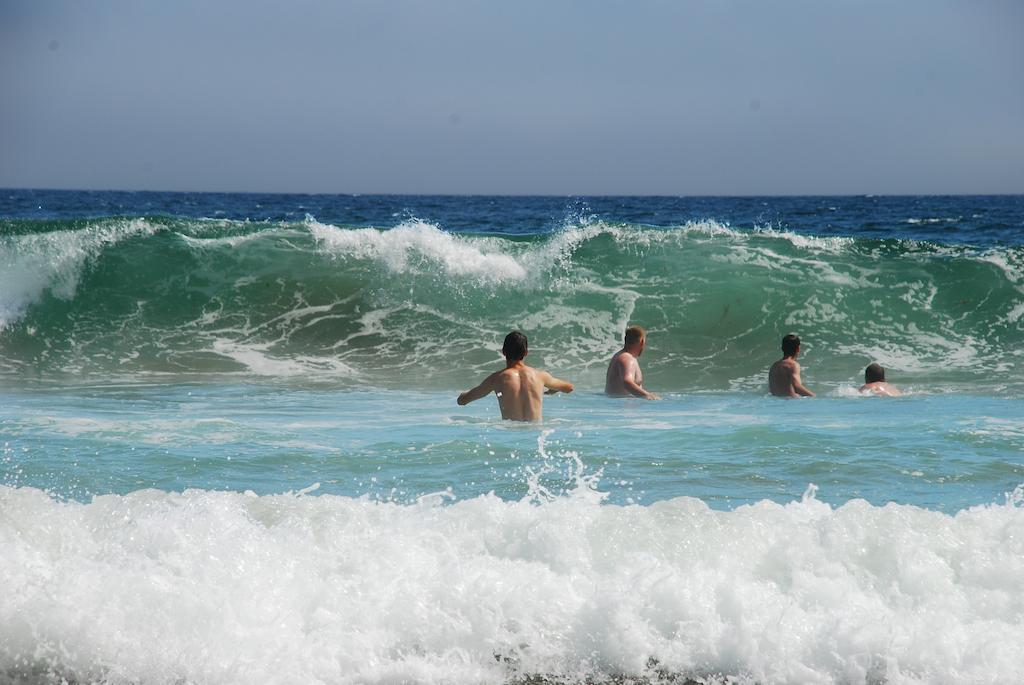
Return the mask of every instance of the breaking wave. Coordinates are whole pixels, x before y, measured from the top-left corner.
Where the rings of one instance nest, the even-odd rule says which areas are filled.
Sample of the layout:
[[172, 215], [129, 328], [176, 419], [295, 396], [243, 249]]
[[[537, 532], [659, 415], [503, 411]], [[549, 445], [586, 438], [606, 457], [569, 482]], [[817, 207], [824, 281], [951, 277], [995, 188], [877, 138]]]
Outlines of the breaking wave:
[[530, 336], [532, 362], [595, 386], [627, 323], [638, 323], [650, 330], [645, 365], [652, 385], [664, 390], [759, 389], [782, 335], [793, 330], [803, 335], [805, 374], [819, 384], [849, 382], [871, 361], [879, 361], [903, 382], [1019, 390], [1024, 380], [1024, 247], [977, 248], [904, 240], [810, 236], [768, 229], [736, 230], [711, 220], [667, 228], [583, 221], [546, 235], [510, 236], [453, 233], [414, 218], [390, 229], [339, 227], [315, 221], [272, 223], [161, 218], [105, 219], [58, 222], [9, 221], [0, 240], [0, 373], [32, 376], [241, 374], [387, 386], [460, 387], [475, 373], [494, 366], [503, 335], [516, 327]]

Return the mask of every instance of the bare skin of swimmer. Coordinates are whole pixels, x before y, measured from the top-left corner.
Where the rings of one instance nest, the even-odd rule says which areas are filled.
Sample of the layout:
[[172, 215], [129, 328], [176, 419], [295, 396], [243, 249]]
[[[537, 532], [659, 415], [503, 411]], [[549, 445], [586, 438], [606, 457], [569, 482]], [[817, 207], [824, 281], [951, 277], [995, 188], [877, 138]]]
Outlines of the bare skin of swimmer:
[[617, 397], [623, 397], [634, 396], [652, 400], [660, 399], [657, 395], [648, 391], [643, 388], [643, 376], [637, 359], [643, 351], [646, 345], [646, 335], [635, 342], [628, 343], [611, 358], [606, 374], [606, 382], [605, 393], [610, 396]]
[[902, 392], [890, 384], [884, 381], [880, 381], [864, 384], [859, 390], [860, 393], [874, 393], [875, 395], [892, 397], [901, 396]]
[[885, 378], [885, 370], [879, 363], [871, 363], [865, 370], [865, 383], [859, 389], [859, 393], [871, 393], [878, 396], [896, 397], [902, 394], [899, 390], [887, 382]]
[[784, 357], [773, 364], [769, 371], [769, 388], [772, 395], [784, 397], [799, 397], [803, 396], [814, 397], [814, 393], [803, 385], [800, 375], [800, 366], [796, 359], [800, 352], [799, 338], [796, 338], [795, 348], [786, 349], [786, 343], [784, 339]]
[[556, 378], [546, 371], [527, 366], [522, 359], [527, 355], [524, 348], [522, 358], [516, 359], [506, 355], [506, 368], [491, 374], [476, 387], [459, 395], [457, 402], [460, 406], [484, 397], [492, 392], [496, 394], [503, 419], [522, 421], [538, 421], [542, 419], [543, 394], [554, 394], [558, 392], [571, 393], [574, 388], [572, 383]]

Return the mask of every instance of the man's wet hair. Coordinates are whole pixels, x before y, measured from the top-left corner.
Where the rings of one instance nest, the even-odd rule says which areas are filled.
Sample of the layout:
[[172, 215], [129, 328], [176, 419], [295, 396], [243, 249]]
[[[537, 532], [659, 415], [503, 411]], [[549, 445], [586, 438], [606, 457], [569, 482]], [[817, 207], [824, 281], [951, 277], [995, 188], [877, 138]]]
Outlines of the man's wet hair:
[[646, 330], [639, 326], [631, 326], [625, 330], [624, 339], [624, 343], [627, 347], [638, 343], [645, 338]]
[[517, 361], [521, 360], [527, 355], [528, 345], [527, 337], [521, 331], [512, 331], [505, 337], [502, 349], [503, 354], [509, 361]]
[[865, 370], [865, 383], [881, 382], [885, 382], [885, 372], [883, 367], [877, 363], [870, 363]]
[[791, 356], [795, 355], [800, 346], [801, 341], [798, 335], [791, 333], [782, 338], [781, 347], [785, 356]]

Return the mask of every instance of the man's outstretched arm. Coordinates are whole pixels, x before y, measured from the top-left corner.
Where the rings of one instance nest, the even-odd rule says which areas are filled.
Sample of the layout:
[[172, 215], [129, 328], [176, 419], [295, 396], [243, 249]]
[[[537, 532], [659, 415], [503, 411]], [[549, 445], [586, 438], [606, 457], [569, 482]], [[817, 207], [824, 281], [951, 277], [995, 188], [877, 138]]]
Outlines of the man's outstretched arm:
[[549, 373], [544, 372], [542, 378], [544, 384], [547, 389], [546, 394], [554, 394], [558, 392], [570, 393], [574, 391], [574, 385], [570, 382], [556, 378]]
[[482, 398], [493, 392], [493, 380], [494, 378], [493, 373], [476, 387], [460, 394], [457, 399], [457, 404], [461, 406]]

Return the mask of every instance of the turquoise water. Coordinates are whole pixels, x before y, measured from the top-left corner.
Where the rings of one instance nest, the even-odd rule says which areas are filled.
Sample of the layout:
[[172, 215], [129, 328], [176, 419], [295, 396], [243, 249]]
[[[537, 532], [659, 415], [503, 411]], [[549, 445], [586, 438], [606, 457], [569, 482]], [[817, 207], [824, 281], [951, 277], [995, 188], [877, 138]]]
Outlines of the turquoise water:
[[[1018, 198], [424, 198], [2, 191], [0, 205], [0, 551], [0, 683], [507, 683], [546, 682], [869, 683], [1024, 683], [1024, 200]], [[575, 393], [546, 398], [542, 423], [503, 423], [493, 397], [459, 408], [454, 398], [500, 365], [500, 340], [514, 326], [531, 337], [529, 361], [575, 383]], [[604, 368], [628, 322], [647, 326], [649, 344], [640, 362], [658, 402], [603, 397]], [[766, 395], [765, 380], [783, 333], [801, 333], [803, 380], [819, 397], [787, 401]], [[880, 361], [903, 398], [864, 397], [857, 393], [866, 363]]]
[[62, 390], [36, 388], [2, 395], [5, 485], [41, 487], [58, 496], [86, 501], [96, 494], [126, 494], [145, 487], [178, 492], [186, 489], [249, 490], [261, 495], [315, 488], [319, 492], [409, 504], [425, 494], [446, 491], [451, 498], [468, 499], [491, 492], [506, 500], [526, 497], [535, 474], [537, 482], [556, 494], [577, 487], [579, 478], [588, 477], [609, 502], [648, 504], [686, 494], [721, 510], [766, 499], [784, 503], [800, 498], [811, 482], [818, 486], [818, 499], [837, 505], [858, 497], [876, 505], [897, 502], [949, 512], [980, 504], [1001, 503], [1024, 479], [1024, 405], [1020, 399], [953, 394], [916, 394], [894, 399], [861, 397], [851, 385], [816, 400], [785, 401], [754, 393], [667, 394], [660, 402], [608, 398], [588, 390], [547, 399], [543, 423], [525, 425], [502, 422], [492, 397], [466, 407], [455, 406], [454, 393], [310, 389], [227, 383], [223, 384], [94, 386]]

